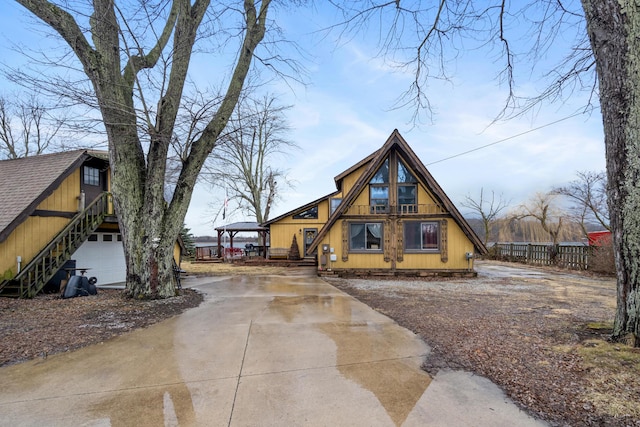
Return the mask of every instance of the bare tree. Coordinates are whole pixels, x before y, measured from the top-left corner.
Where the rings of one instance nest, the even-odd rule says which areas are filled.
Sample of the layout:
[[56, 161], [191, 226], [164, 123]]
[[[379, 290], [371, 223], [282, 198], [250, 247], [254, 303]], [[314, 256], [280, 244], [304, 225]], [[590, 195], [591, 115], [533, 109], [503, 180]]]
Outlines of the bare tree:
[[516, 215], [518, 219], [532, 218], [538, 221], [545, 233], [547, 233], [554, 246], [558, 244], [562, 229], [564, 224], [563, 220], [567, 215], [557, 204], [557, 196], [550, 192], [548, 193], [537, 193], [528, 201], [519, 207], [520, 212]]
[[509, 203], [503, 199], [501, 194], [497, 199], [494, 191], [491, 191], [491, 198], [484, 198], [484, 190], [482, 187], [480, 191], [479, 199], [472, 198], [471, 195], [467, 195], [461, 205], [471, 209], [474, 213], [479, 215], [483, 225], [484, 233], [484, 244], [486, 245], [488, 241], [492, 227], [495, 223], [498, 216], [503, 210], [507, 208]]
[[[235, 109], [259, 46], [265, 37], [267, 28], [278, 30], [274, 23], [268, 21], [267, 15], [271, 4], [271, 0], [226, 2], [210, 4], [209, 0], [178, 0], [158, 2], [119, 2], [112, 0], [95, 0], [91, 3], [37, 0], [15, 0], [58, 34], [71, 50], [77, 62], [67, 63], [68, 69], [79, 68], [91, 85], [65, 83], [65, 94], [86, 104], [97, 106], [108, 138], [112, 176], [111, 187], [122, 233], [127, 268], [126, 289], [131, 296], [141, 298], [174, 296], [176, 291], [172, 270], [173, 245], [183, 226], [183, 222], [199, 172]], [[224, 48], [237, 50], [227, 79], [220, 78], [220, 87], [226, 87], [218, 105], [203, 118], [205, 124], [180, 160], [179, 171], [170, 200], [165, 199], [165, 181], [171, 142], [176, 136], [176, 122], [182, 107], [189, 67], [194, 51], [206, 49], [206, 41], [218, 40], [220, 44], [209, 48], [210, 55]], [[278, 61], [278, 56], [269, 54], [269, 64], [272, 68]], [[262, 49], [274, 48], [273, 43]]]
[[211, 157], [212, 162], [208, 168], [207, 179], [219, 187], [222, 183], [227, 188], [230, 199], [236, 201], [240, 207], [245, 210], [259, 223], [267, 222], [272, 207], [277, 199], [279, 190], [283, 185], [288, 185], [285, 169], [277, 166], [277, 160], [281, 161], [283, 156], [298, 148], [296, 144], [287, 139], [286, 135], [289, 130], [285, 115], [290, 107], [278, 105], [276, 96], [268, 94], [259, 99], [246, 98], [241, 100], [229, 122], [226, 133], [220, 138], [220, 144]]
[[[516, 2], [501, 0], [376, 1], [368, 0], [364, 2], [333, 2], [344, 14], [344, 20], [333, 28], [343, 37], [375, 24], [380, 24], [380, 53], [416, 77], [400, 101], [401, 105], [414, 105], [416, 113], [430, 110], [427, 87], [431, 78], [448, 78], [447, 68], [463, 50], [471, 48], [487, 48], [503, 60], [497, 76], [508, 87], [503, 115], [520, 114], [546, 101], [560, 101], [584, 88], [592, 94], [589, 103], [599, 100], [604, 125], [610, 221], [616, 257], [617, 293], [617, 307], [613, 340], [628, 336], [635, 346], [640, 346], [640, 242], [640, 187], [636, 184], [640, 171], [637, 123], [640, 119], [640, 11], [633, 2], [614, 0], [583, 0], [579, 3], [562, 0], [543, 0]], [[545, 61], [540, 61], [559, 40], [572, 40], [571, 47], [563, 58], [541, 73], [547, 84], [537, 96], [517, 97], [516, 72], [519, 66], [527, 71], [527, 80]]]
[[17, 95], [10, 98], [6, 96], [0, 96], [0, 158], [14, 159], [44, 153], [52, 146], [65, 120], [53, 117], [48, 108], [34, 96], [23, 97]]
[[561, 195], [570, 199], [573, 203], [573, 210], [585, 237], [587, 237], [587, 224], [595, 222], [607, 230], [610, 230], [609, 216], [607, 204], [606, 188], [607, 186], [606, 174], [603, 172], [580, 171], [576, 173], [577, 179], [565, 186], [553, 188], [553, 193]]

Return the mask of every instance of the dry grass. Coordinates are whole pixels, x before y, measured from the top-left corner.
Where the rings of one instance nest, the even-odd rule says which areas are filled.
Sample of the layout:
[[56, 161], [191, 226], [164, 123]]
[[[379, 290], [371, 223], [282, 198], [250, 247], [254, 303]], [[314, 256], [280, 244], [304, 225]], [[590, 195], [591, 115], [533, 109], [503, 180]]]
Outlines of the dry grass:
[[588, 399], [599, 411], [614, 417], [619, 417], [627, 414], [633, 418], [640, 419], [640, 405], [637, 399], [640, 386], [640, 350], [618, 343], [611, 343], [600, 340], [587, 340], [578, 349], [578, 353], [582, 358], [584, 366], [590, 373], [587, 379], [589, 384]]
[[205, 276], [238, 275], [271, 275], [284, 274], [289, 268], [282, 266], [271, 266], [243, 264], [226, 263], [198, 263], [186, 261], [181, 262], [181, 268], [189, 274]]

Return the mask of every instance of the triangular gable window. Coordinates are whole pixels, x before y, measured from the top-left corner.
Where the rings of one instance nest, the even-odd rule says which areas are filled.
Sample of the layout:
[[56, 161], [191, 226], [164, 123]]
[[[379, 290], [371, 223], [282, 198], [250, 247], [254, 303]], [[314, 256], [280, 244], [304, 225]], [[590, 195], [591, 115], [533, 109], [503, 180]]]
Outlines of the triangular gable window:
[[400, 183], [417, 183], [417, 181], [415, 177], [404, 164], [402, 161], [398, 160], [398, 178], [397, 182]]
[[293, 219], [317, 219], [318, 217], [318, 206], [316, 205], [300, 213], [293, 216]]
[[369, 184], [389, 184], [389, 159], [387, 158], [372, 178]]

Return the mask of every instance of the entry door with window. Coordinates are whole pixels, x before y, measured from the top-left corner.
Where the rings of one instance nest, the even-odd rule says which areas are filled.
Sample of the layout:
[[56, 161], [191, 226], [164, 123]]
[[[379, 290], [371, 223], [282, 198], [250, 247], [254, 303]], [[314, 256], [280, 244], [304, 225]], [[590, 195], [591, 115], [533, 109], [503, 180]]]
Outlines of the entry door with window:
[[107, 178], [106, 169], [101, 169], [99, 165], [89, 164], [84, 164], [81, 170], [81, 189], [85, 194], [86, 206], [102, 194], [102, 192], [107, 191]]
[[318, 232], [317, 228], [306, 228], [303, 230], [304, 242], [304, 252], [303, 257], [306, 256], [307, 250], [310, 247]]

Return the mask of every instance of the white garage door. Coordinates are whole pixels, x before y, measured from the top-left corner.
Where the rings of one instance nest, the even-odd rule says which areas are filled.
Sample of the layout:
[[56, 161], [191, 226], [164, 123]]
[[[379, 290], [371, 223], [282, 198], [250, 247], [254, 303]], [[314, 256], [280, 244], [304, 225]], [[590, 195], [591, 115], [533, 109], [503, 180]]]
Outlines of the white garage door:
[[[76, 268], [89, 268], [86, 274], [89, 277], [97, 277], [97, 286], [118, 283], [124, 284], [126, 277], [126, 266], [124, 256], [124, 252], [121, 237], [119, 233], [101, 233], [93, 233], [80, 247], [71, 258], [76, 260]], [[78, 270], [76, 273], [81, 274]]]

